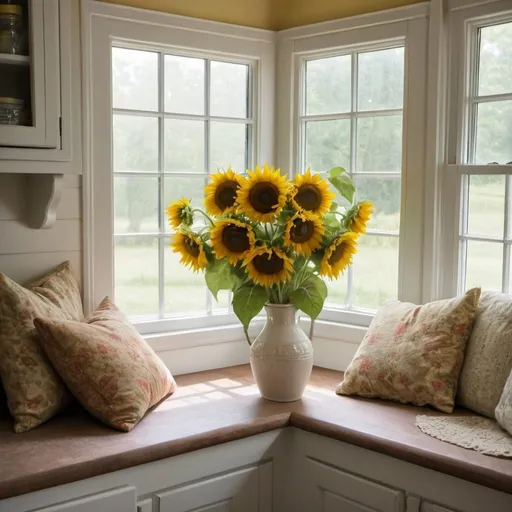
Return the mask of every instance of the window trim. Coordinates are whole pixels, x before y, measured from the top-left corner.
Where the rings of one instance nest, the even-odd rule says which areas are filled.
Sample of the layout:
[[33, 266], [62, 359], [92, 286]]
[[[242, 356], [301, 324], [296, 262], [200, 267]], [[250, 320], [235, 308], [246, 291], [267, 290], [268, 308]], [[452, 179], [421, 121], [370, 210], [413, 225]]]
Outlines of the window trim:
[[[399, 272], [398, 295], [400, 299], [418, 303], [423, 299], [423, 231], [416, 228], [424, 225], [423, 209], [426, 125], [427, 71], [428, 5], [420, 5], [394, 10], [395, 17], [389, 21], [390, 10], [359, 18], [364, 20], [360, 27], [354, 26], [356, 18], [284, 31], [279, 34], [279, 66], [284, 70], [278, 77], [278, 130], [280, 167], [299, 169], [301, 161], [300, 148], [300, 123], [302, 100], [302, 60], [311, 57], [317, 58], [345, 54], [355, 50], [391, 47], [396, 43], [405, 45], [403, 131], [409, 135], [403, 139], [402, 192], [402, 210], [400, 232]], [[334, 320], [355, 326], [368, 326], [375, 312], [356, 309], [343, 309], [326, 306], [318, 318], [324, 321]], [[288, 71], [294, 77], [290, 84], [286, 77]], [[406, 259], [404, 247], [410, 248]], [[324, 30], [327, 24], [330, 30]]]
[[[83, 72], [85, 84], [84, 105], [84, 172], [83, 187], [84, 219], [84, 302], [86, 311], [91, 311], [106, 295], [113, 295], [113, 173], [102, 173], [99, 169], [110, 168], [112, 137], [112, 107], [110, 95], [102, 92], [106, 76], [110, 77], [112, 46], [119, 46], [218, 59], [224, 61], [254, 62], [253, 68], [251, 117], [254, 131], [253, 160], [275, 161], [275, 139], [272, 130], [274, 113], [275, 51], [276, 34], [272, 32], [141, 10], [87, 0], [82, 2], [83, 44]], [[214, 314], [210, 317], [193, 315], [176, 318], [166, 318], [158, 323], [146, 321], [140, 325], [140, 331], [146, 334], [151, 331], [183, 331], [235, 324], [234, 314]]]
[[[454, 69], [458, 72], [450, 74], [447, 81], [446, 98], [448, 127], [446, 137], [445, 155], [440, 184], [441, 212], [440, 217], [442, 221], [439, 241], [442, 247], [437, 278], [439, 294], [438, 298], [447, 298], [464, 292], [465, 285], [463, 278], [465, 274], [461, 260], [463, 255], [462, 232], [464, 209], [464, 183], [470, 175], [495, 174], [512, 175], [512, 165], [489, 165], [468, 163], [469, 125], [472, 120], [470, 114], [470, 105], [477, 83], [477, 74], [475, 70], [478, 54], [477, 36], [479, 28], [512, 20], [512, 6], [509, 0], [495, 0], [491, 2], [475, 2], [468, 4], [461, 0], [451, 0], [448, 18], [449, 45], [446, 51], [447, 69]], [[504, 243], [504, 259], [509, 250]], [[506, 265], [505, 258], [502, 263], [504, 269]], [[507, 277], [504, 272], [502, 279]]]

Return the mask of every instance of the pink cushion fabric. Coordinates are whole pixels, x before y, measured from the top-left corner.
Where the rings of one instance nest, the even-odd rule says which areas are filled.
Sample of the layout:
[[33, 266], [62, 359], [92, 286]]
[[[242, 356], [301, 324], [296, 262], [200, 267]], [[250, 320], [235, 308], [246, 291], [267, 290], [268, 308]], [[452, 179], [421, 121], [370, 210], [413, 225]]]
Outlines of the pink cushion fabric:
[[150, 409], [172, 394], [175, 389], [175, 381], [165, 365], [110, 299], [106, 297], [99, 307], [82, 322], [62, 321], [37, 317], [34, 323], [40, 335], [43, 348], [57, 371], [74, 395], [89, 412], [107, 424], [121, 431], [129, 431], [139, 422]]

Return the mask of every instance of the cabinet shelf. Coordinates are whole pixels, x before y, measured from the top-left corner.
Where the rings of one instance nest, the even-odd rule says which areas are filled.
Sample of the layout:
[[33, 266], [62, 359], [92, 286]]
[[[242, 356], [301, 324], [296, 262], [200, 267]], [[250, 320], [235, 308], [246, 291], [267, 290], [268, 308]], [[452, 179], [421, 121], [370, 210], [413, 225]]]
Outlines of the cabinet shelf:
[[29, 56], [9, 54], [0, 53], [0, 64], [6, 64], [22, 66], [26, 66], [30, 65], [30, 58]]

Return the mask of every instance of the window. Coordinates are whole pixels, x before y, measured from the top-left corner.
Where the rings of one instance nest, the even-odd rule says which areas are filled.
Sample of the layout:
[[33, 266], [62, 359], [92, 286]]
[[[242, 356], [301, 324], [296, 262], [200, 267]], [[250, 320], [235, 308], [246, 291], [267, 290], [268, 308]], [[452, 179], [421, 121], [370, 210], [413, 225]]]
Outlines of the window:
[[461, 193], [461, 209], [459, 235], [458, 268], [458, 292], [478, 285], [487, 290], [501, 291], [508, 293], [512, 290], [510, 283], [512, 231], [511, 219], [512, 149], [512, 83], [510, 79], [512, 72], [512, 21], [502, 15], [489, 19], [477, 18], [466, 23], [466, 69], [463, 77], [466, 93], [461, 111], [461, 128], [458, 135], [460, 165], [453, 166], [458, 173]]
[[[358, 196], [356, 200], [372, 200], [375, 210], [368, 228], [368, 236], [362, 237], [354, 264], [341, 279], [328, 283], [329, 291], [328, 304], [333, 307], [357, 310], [375, 310], [386, 300], [398, 297], [399, 246], [402, 176], [404, 85], [404, 45], [383, 46], [368, 48], [320, 58], [305, 58], [302, 62], [303, 90], [300, 120], [300, 168], [321, 172], [340, 165], [348, 171], [355, 183]], [[338, 195], [337, 203], [343, 207], [346, 201]]]
[[179, 256], [173, 253], [169, 245], [171, 234], [164, 211], [167, 205], [183, 196], [192, 199], [192, 205], [202, 207], [204, 186], [208, 183], [208, 174], [231, 165], [234, 170], [242, 173], [251, 166], [253, 141], [251, 87], [251, 63], [236, 62], [114, 46], [112, 50], [112, 72], [114, 208], [114, 290], [116, 302], [125, 313], [140, 320], [165, 319], [173, 316], [208, 315], [230, 312], [230, 299], [227, 292], [219, 295], [219, 303], [213, 300], [204, 283], [204, 276], [183, 270], [179, 263]]

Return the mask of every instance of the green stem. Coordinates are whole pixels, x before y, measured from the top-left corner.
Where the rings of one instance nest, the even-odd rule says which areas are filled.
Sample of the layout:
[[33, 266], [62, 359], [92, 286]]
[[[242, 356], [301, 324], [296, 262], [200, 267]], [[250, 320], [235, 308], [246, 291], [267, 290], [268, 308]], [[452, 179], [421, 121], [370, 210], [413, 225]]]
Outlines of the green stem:
[[192, 213], [197, 212], [202, 214], [210, 223], [213, 227], [214, 223], [213, 221], [205, 212], [198, 208], [194, 209], [192, 209]]

